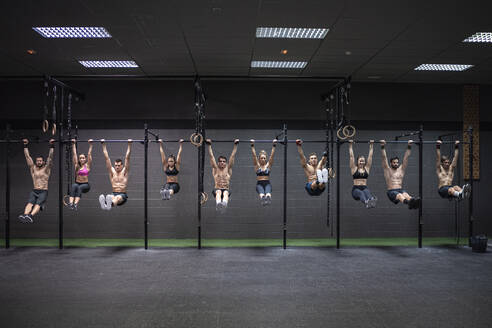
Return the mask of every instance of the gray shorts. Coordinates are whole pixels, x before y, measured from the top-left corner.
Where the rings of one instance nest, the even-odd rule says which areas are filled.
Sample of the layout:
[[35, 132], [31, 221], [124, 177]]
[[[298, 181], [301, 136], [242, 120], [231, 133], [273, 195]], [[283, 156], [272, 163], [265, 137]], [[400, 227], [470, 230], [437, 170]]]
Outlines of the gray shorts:
[[48, 190], [33, 189], [30, 193], [28, 203], [35, 205], [40, 205], [42, 208], [47, 199], [48, 194]]

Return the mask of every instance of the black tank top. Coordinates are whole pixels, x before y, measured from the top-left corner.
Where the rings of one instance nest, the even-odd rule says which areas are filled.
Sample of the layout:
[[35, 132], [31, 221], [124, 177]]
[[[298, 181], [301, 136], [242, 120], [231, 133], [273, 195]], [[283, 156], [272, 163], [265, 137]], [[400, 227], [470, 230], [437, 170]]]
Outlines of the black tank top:
[[166, 175], [170, 176], [174, 176], [178, 175], [179, 171], [175, 168], [177, 167], [175, 165], [171, 171], [169, 168], [169, 166], [168, 166], [165, 171]]
[[366, 170], [365, 168], [363, 173], [360, 173], [358, 167], [356, 171], [353, 175], [353, 179], [367, 179], [369, 175], [367, 171]]

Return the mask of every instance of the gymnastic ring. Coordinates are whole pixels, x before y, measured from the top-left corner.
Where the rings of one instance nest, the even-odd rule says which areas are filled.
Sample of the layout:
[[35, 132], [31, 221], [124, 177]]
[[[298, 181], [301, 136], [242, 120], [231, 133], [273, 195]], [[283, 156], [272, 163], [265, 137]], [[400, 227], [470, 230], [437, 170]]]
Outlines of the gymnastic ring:
[[[203, 136], [199, 133], [193, 133], [190, 137], [190, 141], [194, 146], [199, 147], [202, 145], [203, 141]], [[195, 141], [198, 139], [200, 141]]]
[[336, 174], [334, 170], [332, 169], [330, 169], [329, 172], [329, 178], [333, 179], [334, 178], [336, 177]]
[[[342, 131], [344, 136], [347, 138], [351, 138], [355, 135], [356, 131], [356, 128], [352, 125], [348, 125], [344, 126]], [[348, 131], [351, 130], [352, 130], [352, 133], [349, 134]]]
[[56, 123], [53, 123], [52, 130], [52, 135], [55, 135], [57, 130]]
[[69, 203], [65, 200], [69, 199], [70, 195], [65, 195], [63, 196], [63, 200], [62, 200], [64, 205], [67, 206], [69, 206]]
[[208, 200], [208, 194], [206, 192], [202, 192], [201, 195], [201, 197], [200, 202], [202, 206], [205, 202], [209, 201]]
[[42, 124], [42, 130], [45, 134], [48, 131], [49, 127], [49, 122], [46, 120], [44, 120]]
[[344, 140], [348, 137], [347, 136], [343, 136], [343, 137], [339, 134], [343, 132], [343, 128], [342, 127], [337, 130], [337, 135], [338, 139], [343, 140]]

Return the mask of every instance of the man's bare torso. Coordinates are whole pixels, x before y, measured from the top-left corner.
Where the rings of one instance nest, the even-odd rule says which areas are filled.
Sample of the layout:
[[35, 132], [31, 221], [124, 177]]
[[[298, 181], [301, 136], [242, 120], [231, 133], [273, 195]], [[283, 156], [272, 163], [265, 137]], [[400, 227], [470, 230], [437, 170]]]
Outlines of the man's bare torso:
[[111, 181], [113, 192], [117, 192], [126, 193], [126, 191], [128, 180], [128, 174], [127, 176], [125, 167], [121, 172], [118, 173], [113, 167], [112, 171], [113, 175], [112, 173]]
[[386, 168], [384, 170], [384, 175], [388, 190], [393, 189], [401, 189], [404, 176], [405, 173], [401, 167], [396, 168], [398, 169]]
[[229, 173], [229, 167], [228, 165], [223, 169], [218, 168], [216, 169], [214, 168], [212, 173], [214, 178], [215, 184], [215, 189], [229, 189], [229, 185], [231, 177]]
[[46, 165], [40, 168], [33, 166], [31, 169], [31, 174], [33, 182], [34, 189], [43, 190], [48, 190], [48, 182], [50, 175], [50, 169], [48, 169]]

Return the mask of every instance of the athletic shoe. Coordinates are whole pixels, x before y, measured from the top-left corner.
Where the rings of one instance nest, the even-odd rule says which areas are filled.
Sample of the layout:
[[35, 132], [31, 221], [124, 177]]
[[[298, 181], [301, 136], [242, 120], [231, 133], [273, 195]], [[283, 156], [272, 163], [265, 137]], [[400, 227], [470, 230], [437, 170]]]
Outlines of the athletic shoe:
[[102, 193], [99, 197], [99, 199], [100, 205], [102, 210], [106, 210], [107, 209], [106, 200], [105, 196]]
[[160, 193], [162, 200], [166, 200], [166, 194], [165, 189], [160, 189]]
[[421, 199], [417, 197], [418, 198], [413, 198], [410, 200], [410, 204], [412, 204], [411, 210], [412, 209], [418, 209], [420, 207], [421, 203]]
[[320, 170], [318, 170], [316, 171], [317, 175], [317, 179], [319, 183], [323, 183], [324, 181], [323, 176], [323, 172]]
[[222, 208], [223, 207], [222, 202], [216, 202], [216, 211], [220, 212]]
[[107, 195], [106, 196], [106, 210], [111, 210], [112, 208], [113, 199], [113, 195], [109, 194]]
[[78, 210], [78, 205], [74, 203], [72, 205], [72, 209], [76, 211]]
[[416, 207], [416, 202], [415, 198], [410, 198], [412, 199], [408, 200], [408, 208], [411, 209], [415, 209]]
[[224, 201], [221, 201], [221, 204], [220, 213], [223, 214], [225, 213], [228, 205], [228, 203]]
[[25, 223], [33, 223], [33, 219], [31, 215], [29, 214], [25, 215], [24, 216]]
[[262, 196], [260, 200], [261, 205], [264, 206], [266, 205], [266, 196]]
[[327, 183], [328, 182], [329, 174], [328, 170], [325, 168], [323, 168], [322, 173], [323, 183]]
[[22, 223], [26, 223], [26, 220], [25, 215], [22, 214], [18, 216], [19, 221]]
[[462, 197], [465, 198], [469, 198], [471, 194], [471, 188], [470, 184], [465, 184], [462, 189]]
[[170, 200], [171, 199], [171, 195], [170, 191], [172, 191], [170, 189], [166, 189], [166, 194], [167, 200]]
[[376, 206], [377, 198], [375, 197], [373, 197], [369, 199], [368, 202], [368, 208], [375, 208]]
[[271, 203], [271, 196], [265, 196], [265, 202], [266, 204], [264, 205], [270, 205]]
[[369, 200], [368, 199], [364, 201], [365, 205], [365, 206], [367, 209], [370, 208], [369, 205]]

